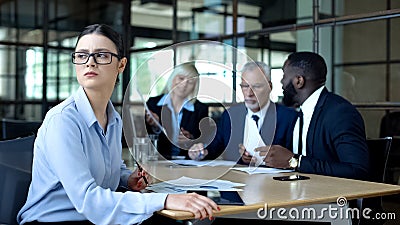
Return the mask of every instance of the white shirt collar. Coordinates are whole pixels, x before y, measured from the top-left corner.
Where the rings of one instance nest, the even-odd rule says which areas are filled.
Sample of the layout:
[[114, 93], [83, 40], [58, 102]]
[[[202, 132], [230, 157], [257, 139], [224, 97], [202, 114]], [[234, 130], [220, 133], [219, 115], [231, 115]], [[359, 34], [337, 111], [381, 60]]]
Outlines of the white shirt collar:
[[319, 88], [306, 99], [300, 107], [300, 108], [302, 111], [304, 116], [311, 116], [313, 113], [315, 107], [318, 101], [319, 97], [321, 93], [324, 88], [324, 86], [323, 86]]
[[259, 126], [260, 129], [264, 121], [264, 118], [268, 109], [270, 105], [270, 101], [268, 101], [266, 105], [257, 112], [254, 112], [250, 110], [250, 109], [246, 107], [247, 109], [247, 116], [246, 114], [247, 118], [248, 118], [252, 119], [252, 115], [257, 115], [259, 118], [258, 122]]
[[[92, 126], [97, 120], [97, 119], [95, 115], [85, 91], [82, 86], [79, 86], [78, 90], [77, 91], [73, 96], [77, 109], [81, 114], [85, 121], [88, 127]], [[112, 105], [112, 103], [110, 99], [108, 103], [106, 108], [108, 119], [108, 125], [112, 125], [114, 123], [119, 119], [119, 115], [118, 114]]]

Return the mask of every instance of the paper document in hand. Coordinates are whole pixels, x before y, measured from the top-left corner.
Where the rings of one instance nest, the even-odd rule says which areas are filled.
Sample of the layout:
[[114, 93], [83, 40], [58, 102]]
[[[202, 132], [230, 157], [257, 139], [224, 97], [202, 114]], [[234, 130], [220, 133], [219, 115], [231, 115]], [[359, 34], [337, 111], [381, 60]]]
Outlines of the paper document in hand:
[[255, 166], [257, 167], [262, 164], [265, 157], [259, 155], [259, 152], [255, 152], [254, 149], [260, 147], [265, 146], [265, 144], [262, 139], [262, 138], [259, 133], [258, 129], [255, 123], [250, 123], [246, 125], [248, 125], [247, 132], [247, 138], [243, 139], [246, 140], [244, 144], [246, 151], [256, 159]]
[[250, 167], [234, 167], [236, 168], [231, 168], [232, 170], [236, 170], [248, 173], [249, 174], [272, 174], [289, 172], [293, 172], [295, 170], [289, 169], [281, 169], [265, 167], [256, 167], [258, 168]]

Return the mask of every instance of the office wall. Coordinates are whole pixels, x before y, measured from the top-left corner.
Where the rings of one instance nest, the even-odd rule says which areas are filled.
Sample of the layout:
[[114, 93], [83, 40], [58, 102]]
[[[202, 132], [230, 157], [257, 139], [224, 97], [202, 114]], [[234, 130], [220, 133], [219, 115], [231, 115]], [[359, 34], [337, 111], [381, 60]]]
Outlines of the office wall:
[[[400, 45], [397, 43], [400, 38], [400, 19], [391, 19], [390, 21], [382, 20], [352, 24], [336, 27], [343, 34], [341, 53], [342, 59], [336, 59], [335, 63], [340, 65], [337, 69], [336, 73], [337, 92], [354, 103], [376, 103], [388, 101], [393, 102], [400, 100], [400, 92], [397, 90], [400, 85], [400, 66], [391, 62], [400, 58]], [[387, 1], [375, 1], [353, 0], [343, 2], [345, 5], [344, 15], [367, 12], [372, 9], [385, 9]], [[372, 109], [360, 109], [366, 124], [367, 132], [367, 137], [379, 137], [379, 132], [380, 122], [385, 112], [384, 110]]]

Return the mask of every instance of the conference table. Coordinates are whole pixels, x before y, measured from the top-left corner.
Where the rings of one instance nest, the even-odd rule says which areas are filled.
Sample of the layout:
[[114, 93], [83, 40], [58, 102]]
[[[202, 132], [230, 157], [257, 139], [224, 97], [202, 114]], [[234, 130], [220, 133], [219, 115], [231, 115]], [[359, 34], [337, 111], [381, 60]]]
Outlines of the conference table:
[[[273, 177], [291, 174], [300, 174], [295, 172], [274, 174], [249, 174], [241, 171], [231, 170], [229, 166], [204, 166], [200, 167], [192, 166], [180, 166], [167, 161], [156, 161], [148, 164], [144, 166], [147, 171], [155, 177], [156, 182], [162, 181], [166, 181], [179, 178], [183, 176], [200, 179], [206, 179], [211, 180], [218, 179], [227, 180], [246, 184], [239, 193], [245, 203], [244, 206], [223, 205], [219, 207], [222, 209], [214, 214], [215, 217], [222, 217], [266, 219], [262, 217], [263, 210], [272, 209], [279, 209], [283, 208], [287, 210], [292, 209], [301, 210], [310, 205], [314, 209], [328, 207], [336, 207], [339, 211], [342, 206], [347, 207], [346, 201], [362, 198], [367, 198], [387, 195], [400, 194], [400, 186], [356, 180], [325, 176], [310, 174], [301, 174], [311, 178], [307, 180], [283, 181], [274, 180]], [[160, 210], [158, 214], [177, 220], [194, 220], [193, 214], [187, 211], [167, 210]], [[320, 221], [328, 221], [334, 224], [346, 224], [351, 223], [351, 218], [328, 218]], [[306, 221], [307, 218], [300, 218]]]

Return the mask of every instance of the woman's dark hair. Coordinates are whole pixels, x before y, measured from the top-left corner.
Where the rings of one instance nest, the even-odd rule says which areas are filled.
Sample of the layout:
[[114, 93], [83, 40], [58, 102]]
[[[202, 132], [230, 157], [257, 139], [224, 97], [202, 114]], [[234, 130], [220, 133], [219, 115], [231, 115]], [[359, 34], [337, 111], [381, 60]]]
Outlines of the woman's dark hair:
[[104, 36], [108, 38], [115, 44], [117, 51], [118, 56], [121, 58], [125, 57], [125, 54], [123, 41], [121, 35], [114, 30], [109, 26], [104, 24], [94, 24], [88, 26], [82, 31], [78, 37], [76, 46], [80, 39], [80, 38], [88, 34], [99, 34]]

